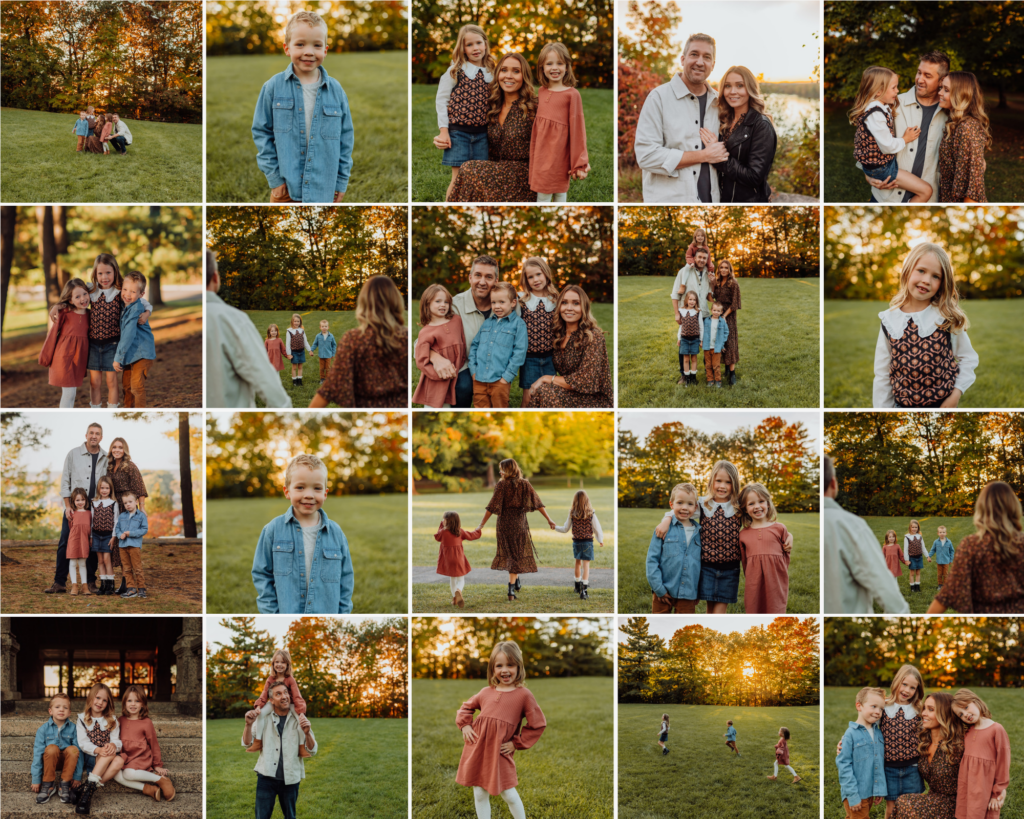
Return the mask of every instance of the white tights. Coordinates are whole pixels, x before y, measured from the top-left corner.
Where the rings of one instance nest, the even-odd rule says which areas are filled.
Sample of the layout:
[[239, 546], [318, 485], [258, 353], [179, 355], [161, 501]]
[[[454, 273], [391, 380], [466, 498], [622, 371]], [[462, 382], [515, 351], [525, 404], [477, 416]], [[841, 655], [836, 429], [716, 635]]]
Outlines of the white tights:
[[[80, 558], [78, 559], [70, 559], [69, 563], [70, 565], [70, 579], [73, 584], [78, 582], [85, 583], [87, 582], [86, 570], [86, 558]], [[75, 570], [77, 566], [78, 570], [78, 576], [80, 577], [80, 581], [76, 581], [76, 575]]]
[[64, 387], [62, 390], [62, 396], [60, 402], [60, 408], [73, 408], [77, 392], [77, 387]]
[[[513, 819], [526, 819], [526, 814], [522, 801], [514, 787], [501, 792], [500, 795], [505, 802]], [[486, 789], [474, 785], [474, 800], [478, 819], [491, 819], [490, 796]]]
[[114, 777], [115, 781], [126, 787], [137, 790], [142, 791], [145, 783], [155, 783], [162, 778], [158, 775], [149, 771], [137, 769], [121, 769]]
[[557, 203], [565, 203], [567, 200], [567, 195], [566, 191], [561, 193], [548, 194], [542, 193], [537, 193], [537, 203], [546, 203], [550, 202]]
[[465, 576], [458, 577], [449, 577], [451, 592], [453, 596], [456, 591], [463, 591], [465, 584]]
[[[779, 764], [777, 760], [774, 764], [774, 774], [777, 778], [779, 771]], [[794, 777], [797, 775], [795, 771], [792, 767], [788, 765], [783, 765]]]

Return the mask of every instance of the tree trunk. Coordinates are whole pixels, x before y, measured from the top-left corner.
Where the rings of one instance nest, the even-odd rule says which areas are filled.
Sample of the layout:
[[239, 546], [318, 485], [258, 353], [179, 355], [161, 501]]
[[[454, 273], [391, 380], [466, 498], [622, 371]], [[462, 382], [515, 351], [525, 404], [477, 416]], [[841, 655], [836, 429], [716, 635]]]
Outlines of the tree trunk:
[[487, 467], [486, 478], [486, 485], [488, 489], [492, 489], [495, 485], [494, 468], [493, 461], [488, 461]]
[[68, 254], [67, 225], [67, 206], [59, 205], [54, 205], [54, 234], [58, 282], [61, 289], [65, 286], [70, 278], [69, 272], [60, 265], [60, 256]]
[[44, 288], [48, 307], [55, 305], [59, 300], [61, 291], [57, 277], [56, 248], [54, 234], [52, 206], [36, 206], [36, 216], [39, 229], [39, 249], [44, 275]]
[[178, 440], [179, 454], [180, 488], [182, 503], [183, 533], [185, 538], [195, 538], [197, 534], [197, 527], [193, 500], [190, 464], [190, 439], [189, 416], [188, 412], [179, 412]]
[[17, 208], [13, 206], [3, 206], [0, 210], [0, 327], [2, 327], [6, 312], [6, 308], [14, 251]]
[[999, 100], [996, 108], [999, 109], [1004, 110], [1008, 108], [1008, 103], [1006, 95], [1005, 84], [1002, 80], [998, 83]]
[[161, 208], [160, 206], [150, 206], [150, 217], [154, 220], [149, 239], [149, 250], [151, 261], [151, 273], [148, 291], [148, 298], [154, 309], [164, 304], [161, 291], [161, 268], [153, 263], [153, 255], [160, 244], [162, 230], [162, 226], [159, 220]]

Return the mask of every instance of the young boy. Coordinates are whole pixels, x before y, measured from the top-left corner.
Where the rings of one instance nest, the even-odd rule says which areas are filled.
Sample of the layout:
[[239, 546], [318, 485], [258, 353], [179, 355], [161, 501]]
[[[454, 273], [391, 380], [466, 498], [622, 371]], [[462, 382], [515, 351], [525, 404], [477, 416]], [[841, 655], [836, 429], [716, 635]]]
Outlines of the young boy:
[[81, 111], [78, 118], [71, 131], [77, 135], [77, 145], [76, 152], [82, 152], [84, 148], [86, 140], [89, 134], [89, 126], [86, 111]]
[[137, 499], [134, 493], [128, 492], [123, 495], [124, 510], [120, 513], [111, 538], [111, 547], [118, 540], [121, 554], [123, 570], [129, 588], [120, 597], [125, 598], [139, 597], [143, 599], [147, 597], [142, 566], [142, 556], [141, 549], [143, 536], [148, 532], [148, 518], [145, 512], [137, 506]]
[[704, 328], [702, 338], [702, 343], [704, 350], [705, 369], [708, 387], [722, 388], [721, 354], [729, 334], [729, 330], [726, 320], [722, 317], [723, 305], [716, 301], [712, 306], [711, 315], [704, 319]]
[[124, 275], [121, 294], [124, 305], [120, 318], [121, 334], [114, 357], [113, 368], [118, 372], [122, 372], [122, 382], [125, 408], [146, 408], [146, 383], [151, 368], [155, 361], [155, 339], [149, 323], [138, 325], [138, 318], [147, 309], [142, 299], [147, 283], [146, 278], [137, 271], [130, 271]]
[[97, 118], [95, 115], [95, 107], [91, 105], [87, 107], [86, 112], [89, 130], [88, 136], [96, 136], [97, 124]]
[[354, 133], [346, 95], [340, 84], [329, 76], [321, 64], [326, 53], [327, 25], [316, 12], [302, 11], [290, 17], [286, 28], [284, 52], [291, 58], [290, 67], [264, 83], [257, 102], [252, 127], [253, 138], [257, 148], [257, 163], [270, 185], [270, 203], [325, 203], [342, 201], [351, 173]]
[[736, 743], [737, 733], [732, 720], [727, 720], [727, 731], [723, 736], [726, 740], [726, 745], [735, 753], [737, 757], [741, 757], [741, 755], [737, 748]]
[[319, 324], [320, 333], [315, 337], [311, 347], [311, 352], [317, 352], [319, 357], [320, 377], [320, 386], [324, 383], [329, 373], [331, 362], [337, 351], [337, 345], [335, 337], [329, 331], [329, 322], [323, 319]]
[[884, 766], [884, 741], [881, 729], [876, 727], [885, 707], [885, 695], [881, 688], [864, 687], [856, 696], [857, 721], [850, 723], [841, 742], [841, 750], [836, 758], [841, 792], [847, 819], [867, 819], [872, 805], [876, 805], [883, 801], [887, 793], [886, 778]]
[[652, 590], [652, 613], [694, 613], [697, 602], [701, 547], [697, 489], [689, 483], [675, 485], [670, 494], [670, 504], [673, 515], [664, 541], [656, 535], [652, 536], [647, 555], [646, 568], [647, 579]]
[[328, 518], [322, 507], [327, 491], [328, 477], [326, 465], [316, 455], [302, 454], [291, 460], [285, 474], [284, 494], [292, 504], [286, 513], [274, 519], [263, 528], [256, 549], [252, 569], [252, 577], [257, 593], [257, 607], [261, 614], [331, 614], [351, 612], [354, 576], [346, 537], [340, 527]]
[[471, 343], [468, 363], [473, 379], [473, 407], [478, 408], [507, 408], [509, 404], [510, 384], [526, 360], [528, 333], [524, 320], [515, 312], [517, 297], [514, 287], [507, 282], [497, 282], [490, 293], [492, 315], [486, 319]]
[[31, 791], [37, 794], [36, 802], [40, 804], [47, 802], [56, 790], [55, 786], [57, 771], [60, 770], [59, 796], [61, 802], [71, 803], [71, 786], [77, 787], [82, 779], [84, 761], [78, 745], [76, 727], [68, 718], [71, 711], [71, 701], [67, 694], [57, 693], [50, 700], [48, 711], [50, 718], [36, 731], [31, 766], [32, 785]]
[[947, 537], [947, 530], [945, 526], [940, 526], [937, 531], [938, 535], [926, 557], [930, 563], [933, 556], [937, 564], [937, 583], [940, 590], [944, 584], [948, 564], [952, 563], [955, 551], [953, 544]]

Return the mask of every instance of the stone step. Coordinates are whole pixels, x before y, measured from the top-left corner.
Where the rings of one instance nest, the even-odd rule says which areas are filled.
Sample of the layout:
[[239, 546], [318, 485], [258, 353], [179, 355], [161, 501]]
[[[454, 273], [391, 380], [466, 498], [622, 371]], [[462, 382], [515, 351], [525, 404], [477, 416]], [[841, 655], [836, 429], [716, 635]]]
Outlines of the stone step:
[[[6, 803], [9, 794], [17, 792], [28, 792], [32, 783], [31, 770], [31, 760], [0, 762], [0, 791], [4, 794], [3, 799]], [[203, 781], [203, 766], [201, 762], [177, 762], [168, 763], [172, 781], [177, 793], [201, 793]], [[114, 793], [132, 794], [133, 790], [111, 781], [104, 788], [103, 794]]]
[[[14, 715], [29, 715], [34, 716], [38, 714], [44, 717], [48, 717], [49, 699], [27, 699], [15, 701]], [[163, 716], [179, 716], [178, 704], [174, 702], [161, 701], [157, 702], [150, 701], [147, 705], [150, 717]], [[71, 713], [76, 715], [85, 711], [87, 701], [83, 698], [79, 698], [72, 701]], [[121, 708], [120, 702], [116, 702], [114, 706], [116, 712], [120, 712]]]
[[[201, 793], [183, 793], [176, 795], [173, 801], [158, 803], [138, 792], [129, 794], [108, 792], [104, 789], [95, 795], [91, 804], [91, 815], [111, 819], [203, 819], [203, 797]], [[41, 819], [59, 814], [67, 819], [74, 818], [74, 806], [60, 803], [56, 794], [47, 803], [40, 805], [35, 802], [36, 795], [30, 792], [5, 794], [0, 809], [0, 819]]]
[[[195, 718], [179, 717], [173, 718], [153, 717], [152, 720], [158, 737], [202, 737], [202, 720]], [[0, 737], [35, 737], [38, 728], [46, 721], [38, 718], [26, 717], [16, 713], [13, 717], [5, 717], [0, 723]]]
[[[202, 762], [203, 743], [201, 738], [192, 738], [170, 737], [160, 740], [160, 746], [162, 759], [170, 769], [172, 762]], [[5, 741], [0, 746], [0, 760], [7, 761], [20, 761], [32, 759], [34, 739], [34, 734], [33, 737], [12, 738]]]

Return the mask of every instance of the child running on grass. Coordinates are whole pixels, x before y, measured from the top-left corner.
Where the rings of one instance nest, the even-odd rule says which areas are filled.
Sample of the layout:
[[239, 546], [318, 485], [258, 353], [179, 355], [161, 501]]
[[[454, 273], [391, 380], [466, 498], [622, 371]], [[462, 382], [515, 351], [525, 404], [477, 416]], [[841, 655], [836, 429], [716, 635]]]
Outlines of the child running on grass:
[[689, 483], [675, 485], [670, 493], [671, 518], [664, 534], [660, 536], [657, 531], [653, 534], [646, 558], [646, 575], [652, 591], [652, 613], [695, 613], [699, 589], [701, 544], [697, 489]]
[[726, 740], [726, 744], [736, 755], [736, 757], [742, 757], [736, 745], [737, 733], [732, 720], [727, 720], [727, 731], [723, 736]]
[[456, 402], [456, 378], [441, 379], [430, 360], [435, 352], [450, 361], [457, 372], [467, 360], [467, 349], [461, 316], [454, 311], [452, 296], [442, 284], [431, 284], [424, 292], [420, 301], [420, 323], [422, 328], [416, 339], [414, 353], [417, 366], [422, 374], [411, 401], [433, 409], [451, 408]]
[[302, 317], [297, 313], [292, 315], [291, 325], [286, 332], [286, 347], [291, 351], [292, 383], [294, 387], [301, 387], [303, 379], [303, 368], [306, 358], [306, 352], [312, 350], [305, 334]]
[[868, 819], [871, 806], [879, 804], [886, 796], [887, 790], [885, 779], [879, 776], [879, 771], [884, 765], [884, 741], [882, 731], [874, 729], [882, 715], [885, 704], [884, 692], [880, 688], [866, 687], [860, 690], [856, 696], [857, 721], [851, 721], [841, 741], [841, 749], [836, 758], [841, 794], [847, 819]]
[[670, 752], [666, 745], [668, 737], [670, 719], [668, 713], [663, 713], [662, 717], [661, 728], [659, 732], [659, 737], [658, 744], [662, 749], [662, 754], [666, 755]]
[[887, 567], [894, 577], [898, 577], [902, 576], [902, 569], [900, 563], [909, 565], [908, 560], [904, 556], [902, 550], [897, 542], [897, 535], [895, 531], [890, 529], [886, 532], [885, 541], [882, 546], [883, 554]]
[[788, 742], [790, 735], [788, 728], [780, 727], [778, 734], [780, 738], [774, 749], [775, 751], [774, 774], [766, 778], [769, 780], [777, 780], [778, 773], [780, 764], [788, 770], [793, 776], [793, 785], [802, 780], [802, 778], [796, 774], [795, 770], [791, 767], [790, 762], [788, 746]]
[[908, 525], [908, 532], [904, 538], [903, 548], [905, 561], [909, 564], [909, 579], [911, 592], [920, 592], [920, 572], [923, 567], [925, 549], [923, 543], [923, 536], [920, 529], [920, 523], [916, 520], [911, 520]]
[[554, 314], [559, 294], [552, 281], [552, 272], [546, 260], [540, 257], [530, 257], [523, 262], [519, 284], [518, 296], [520, 308], [520, 316], [526, 324], [528, 342], [525, 362], [519, 369], [519, 382], [523, 392], [521, 408], [529, 407], [531, 386], [545, 376], [554, 376], [556, 372], [553, 361], [554, 337]]
[[590, 562], [594, 559], [593, 545], [596, 536], [599, 546], [603, 547], [603, 532], [588, 495], [583, 489], [575, 493], [569, 514], [564, 524], [555, 527], [555, 531], [562, 533], [572, 531], [575, 566], [575, 591], [583, 601], [588, 599], [589, 575]]
[[492, 648], [487, 670], [488, 685], [461, 706], [457, 714], [456, 723], [464, 736], [464, 745], [456, 778], [458, 784], [473, 788], [475, 808], [478, 819], [489, 819], [491, 815], [490, 796], [500, 794], [514, 819], [526, 819], [523, 803], [516, 790], [518, 779], [513, 753], [531, 748], [538, 740], [546, 727], [546, 720], [532, 692], [525, 687], [526, 674], [521, 650], [514, 641], [501, 641]]
[[[273, 654], [271, 662], [271, 672], [265, 682], [261, 695], [255, 702], [253, 708], [263, 719], [264, 725], [257, 724], [258, 730], [254, 730], [254, 736], [262, 737], [270, 727], [267, 723], [271, 720], [274, 713], [272, 708], [264, 712], [264, 708], [270, 699], [272, 688], [278, 683], [283, 683], [288, 689], [291, 704], [294, 708], [296, 714], [306, 714], [307, 707], [292, 673], [292, 664], [289, 651], [281, 649]], [[263, 739], [254, 739], [247, 752], [259, 752], [263, 746]], [[311, 757], [312, 753], [306, 747], [304, 742], [300, 742], [299, 757]], [[272, 724], [276, 727], [276, 722]]]
[[590, 171], [587, 150], [582, 98], [577, 90], [570, 54], [565, 45], [559, 42], [545, 44], [538, 58], [537, 68], [541, 87], [532, 132], [529, 163], [529, 187], [537, 194], [537, 203], [565, 203], [571, 179], [585, 179]]
[[987, 705], [969, 689], [960, 689], [953, 697], [952, 708], [957, 717], [968, 726], [958, 778], [956, 813], [957, 819], [997, 819], [1005, 801], [1010, 778], [1010, 742], [1005, 728], [993, 720]]
[[937, 587], [941, 590], [944, 584], [948, 565], [952, 563], [955, 555], [955, 549], [952, 542], [947, 537], [947, 529], [944, 525], [937, 528], [937, 537], [926, 556], [929, 562], [934, 558], [937, 565]]
[[90, 596], [86, 575], [86, 561], [90, 552], [92, 541], [92, 513], [87, 491], [79, 486], [72, 491], [70, 499], [75, 511], [72, 514], [71, 526], [65, 555], [69, 561], [69, 569], [72, 585], [69, 595], [79, 595], [79, 585], [76, 581], [76, 566], [81, 580], [81, 594]]
[[84, 152], [85, 143], [89, 135], [89, 124], [86, 111], [81, 111], [71, 130], [72, 133], [76, 134], [77, 140], [76, 152]]
[[[684, 386], [697, 386], [697, 360], [704, 333], [704, 322], [701, 317], [698, 294], [691, 290], [682, 295], [679, 313], [681, 320], [677, 331], [678, 341], [679, 367]], [[680, 289], [686, 286], [682, 283]]]
[[446, 511], [443, 515], [438, 531], [433, 538], [440, 543], [436, 570], [437, 574], [449, 577], [452, 596], [452, 605], [464, 608], [465, 604], [462, 592], [465, 585], [465, 577], [472, 569], [463, 551], [463, 540], [478, 540], [482, 535], [481, 530], [467, 531], [461, 528], [461, 519], [456, 511]]
[[283, 358], [292, 361], [292, 356], [279, 334], [279, 327], [275, 324], [270, 324], [267, 329], [266, 339], [264, 345], [267, 352], [270, 363], [279, 372], [283, 370], [285, 366]]
[[785, 526], [777, 521], [777, 514], [769, 491], [762, 484], [750, 483], [741, 491], [739, 501], [740, 513], [744, 528], [740, 532], [741, 561], [745, 577], [744, 602], [746, 613], [785, 614], [788, 602], [789, 570], [792, 537]]

